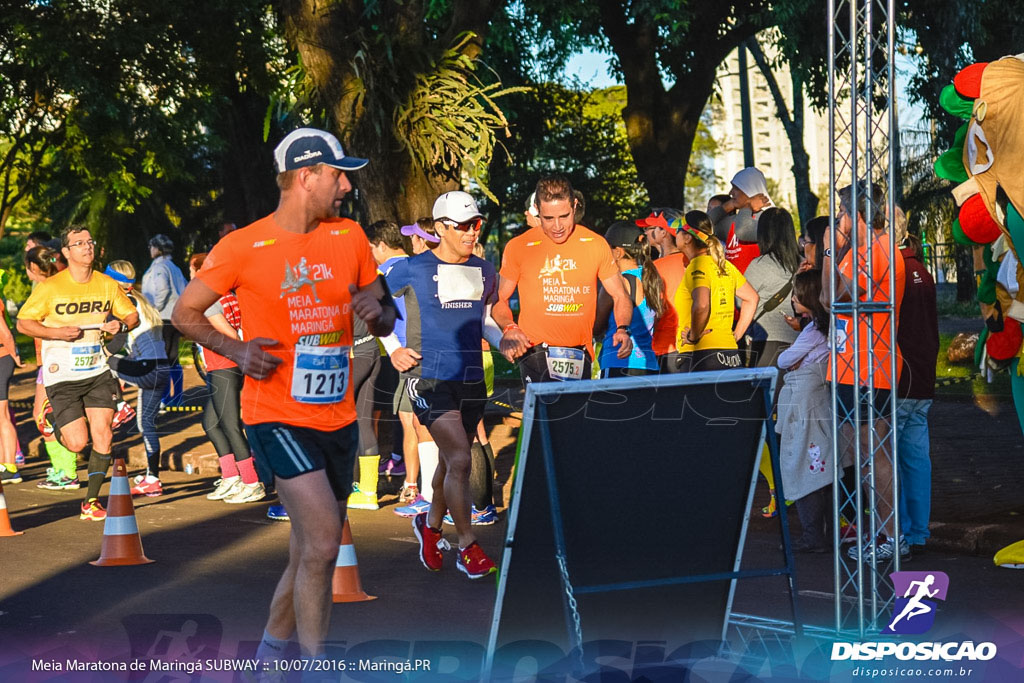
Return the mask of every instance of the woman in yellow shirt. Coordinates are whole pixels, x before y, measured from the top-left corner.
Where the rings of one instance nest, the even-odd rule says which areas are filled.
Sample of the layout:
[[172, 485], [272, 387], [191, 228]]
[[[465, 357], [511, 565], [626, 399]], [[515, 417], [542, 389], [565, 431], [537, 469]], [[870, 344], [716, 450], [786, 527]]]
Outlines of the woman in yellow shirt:
[[[685, 214], [683, 221], [675, 220], [677, 246], [689, 259], [689, 263], [675, 296], [675, 307], [679, 315], [677, 350], [684, 355], [683, 371], [704, 371], [737, 368], [743, 366], [736, 343], [751, 323], [759, 300], [757, 293], [735, 266], [726, 260], [721, 242], [714, 236], [712, 223], [703, 211], [690, 211]], [[740, 312], [734, 329], [733, 324], [737, 298], [740, 302]]]

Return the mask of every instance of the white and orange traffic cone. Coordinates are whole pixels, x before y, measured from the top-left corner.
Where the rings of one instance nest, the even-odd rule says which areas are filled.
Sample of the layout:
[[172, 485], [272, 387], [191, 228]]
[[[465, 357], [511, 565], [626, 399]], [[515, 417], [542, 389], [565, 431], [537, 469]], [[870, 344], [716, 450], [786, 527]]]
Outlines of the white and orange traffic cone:
[[16, 531], [12, 528], [7, 508], [6, 499], [3, 490], [2, 484], [0, 484], [0, 537], [5, 537], [21, 535], [25, 532]]
[[154, 562], [144, 555], [128, 481], [125, 460], [119, 456], [115, 461], [108, 500], [107, 515], [104, 525], [104, 533], [100, 559], [89, 563], [96, 566], [121, 566], [146, 564]]
[[369, 596], [362, 590], [356, 555], [348, 519], [344, 520], [342, 539], [337, 558], [332, 584], [333, 603], [343, 603], [374, 600], [377, 596]]

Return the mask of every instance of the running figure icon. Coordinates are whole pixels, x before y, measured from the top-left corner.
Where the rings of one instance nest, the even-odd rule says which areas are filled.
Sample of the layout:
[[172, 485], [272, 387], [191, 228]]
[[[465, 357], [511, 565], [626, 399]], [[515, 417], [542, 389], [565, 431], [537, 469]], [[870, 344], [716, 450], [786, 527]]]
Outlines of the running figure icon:
[[279, 298], [283, 298], [287, 294], [296, 293], [303, 285], [309, 285], [316, 303], [320, 303], [321, 301], [317, 294], [316, 287], [316, 283], [323, 280], [309, 277], [309, 268], [305, 257], [303, 255], [294, 270], [286, 260], [285, 267], [285, 278], [281, 285], [281, 292]]
[[[925, 598], [934, 598], [941, 589], [929, 590], [935, 581], [935, 574], [928, 574], [922, 581], [911, 581], [903, 597], [910, 598], [902, 610], [887, 627], [891, 631], [895, 631], [894, 626], [904, 618], [907, 622], [914, 617], [930, 613], [935, 608], [921, 601]], [[916, 594], [911, 598], [911, 593], [915, 591], [916, 586]]]

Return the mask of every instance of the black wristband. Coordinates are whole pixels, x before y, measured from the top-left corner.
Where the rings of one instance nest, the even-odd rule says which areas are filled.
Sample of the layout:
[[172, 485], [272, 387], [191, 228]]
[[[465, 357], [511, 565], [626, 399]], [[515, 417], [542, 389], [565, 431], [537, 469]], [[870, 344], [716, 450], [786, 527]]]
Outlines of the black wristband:
[[616, 329], [618, 331], [624, 331], [629, 332], [631, 328], [630, 325], [618, 325]]

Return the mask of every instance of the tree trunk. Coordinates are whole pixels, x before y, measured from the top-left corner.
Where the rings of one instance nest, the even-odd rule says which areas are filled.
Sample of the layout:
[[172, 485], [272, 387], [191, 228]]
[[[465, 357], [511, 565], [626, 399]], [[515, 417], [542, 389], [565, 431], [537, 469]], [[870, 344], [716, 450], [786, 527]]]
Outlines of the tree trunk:
[[791, 169], [794, 176], [798, 217], [801, 226], [805, 226], [816, 215], [819, 199], [810, 187], [809, 174], [809, 158], [804, 144], [803, 87], [802, 80], [795, 70], [790, 69], [793, 97], [792, 114], [790, 111], [774, 73], [756, 39], [749, 39], [746, 43], [762, 75], [765, 79], [776, 106], [777, 113], [785, 131], [790, 145], [793, 162]]
[[[320, 101], [332, 119], [347, 154], [369, 158], [368, 166], [352, 174], [353, 184], [359, 188], [357, 211], [367, 223], [385, 219], [406, 223], [429, 213], [437, 194], [459, 187], [458, 179], [445, 177], [421, 168], [395, 138], [390, 115], [394, 102], [402, 99], [405, 89], [412, 87], [417, 64], [425, 67], [449, 48], [460, 34], [469, 31], [477, 36], [463, 50], [471, 59], [479, 54], [489, 22], [501, 4], [498, 0], [453, 0], [450, 27], [435, 38], [425, 31], [422, 2], [383, 2], [373, 27], [366, 28], [366, 11], [361, 1], [343, 0], [325, 4], [316, 0], [284, 0], [282, 7], [286, 35], [299, 52], [305, 71], [316, 87]], [[376, 35], [387, 35], [387, 51], [378, 43], [363, 45], [360, 37], [364, 29]]]
[[972, 249], [968, 246], [957, 244], [954, 249], [957, 280], [957, 302], [974, 302], [977, 293], [974, 272], [974, 263]]
[[647, 189], [652, 205], [683, 207], [686, 173], [702, 111], [713, 90], [717, 68], [731, 50], [764, 26], [730, 18], [728, 3], [691, 3], [693, 14], [686, 29], [693, 38], [695, 47], [684, 68], [673, 68], [674, 84], [669, 90], [665, 89], [658, 58], [661, 31], [664, 25], [627, 15], [625, 4], [617, 0], [600, 0], [598, 4], [601, 28], [618, 60], [627, 90], [627, 104], [623, 111], [628, 140], [640, 180]]
[[220, 166], [221, 172], [221, 182], [224, 192], [219, 203], [223, 220], [236, 223], [240, 228], [272, 212], [277, 204], [278, 192], [272, 173], [267, 172], [274, 168], [271, 148], [264, 142], [262, 137], [263, 117], [269, 102], [254, 91], [240, 92], [236, 83], [223, 120], [223, 135], [227, 143]]

